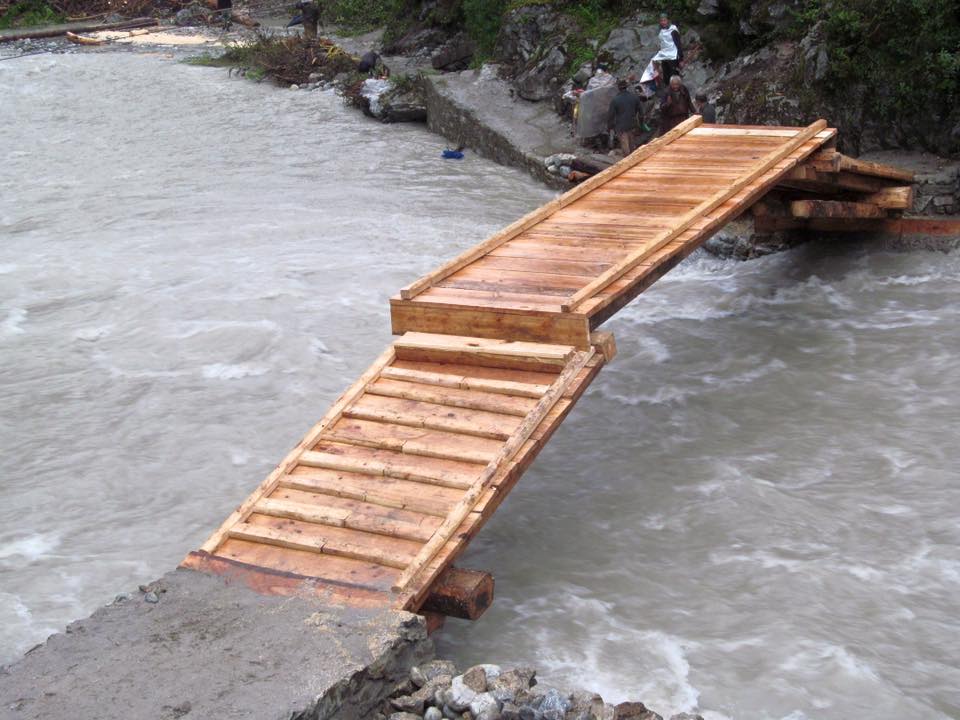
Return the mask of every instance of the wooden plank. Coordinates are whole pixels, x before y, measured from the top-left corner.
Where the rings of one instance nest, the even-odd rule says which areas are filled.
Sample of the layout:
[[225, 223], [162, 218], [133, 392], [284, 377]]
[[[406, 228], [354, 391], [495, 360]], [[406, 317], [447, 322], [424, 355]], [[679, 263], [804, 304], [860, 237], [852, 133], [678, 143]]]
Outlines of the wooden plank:
[[537, 399], [543, 395], [549, 387], [546, 385], [512, 381], [466, 377], [458, 374], [420, 371], [395, 367], [384, 368], [382, 377], [444, 387], [471, 390], [477, 390], [511, 396]]
[[872, 193], [879, 192], [890, 186], [893, 181], [848, 172], [830, 173], [819, 172], [814, 168], [808, 165], [799, 165], [779, 180], [778, 184], [784, 187], [826, 193], [841, 193], [849, 191], [864, 193]]
[[261, 498], [254, 507], [254, 513], [298, 520], [306, 522], [339, 527], [344, 527], [346, 518], [350, 516], [351, 512], [343, 509], [312, 505], [279, 499]]
[[869, 195], [863, 198], [863, 202], [869, 203], [890, 210], [909, 210], [913, 207], [914, 199], [914, 188], [911, 186], [899, 186], [895, 187], [891, 187]]
[[607, 271], [573, 295], [563, 306], [565, 312], [570, 311], [584, 300], [592, 296], [620, 277], [638, 264], [644, 256], [668, 243], [695, 223], [705, 214], [715, 209], [762, 176], [783, 160], [797, 151], [826, 127], [826, 121], [819, 120], [774, 151], [753, 169], [730, 186], [718, 192], [679, 220], [654, 243], [651, 248], [636, 252]]
[[541, 221], [557, 210], [561, 209], [586, 194], [639, 163], [702, 123], [701, 116], [695, 116], [685, 121], [663, 136], [644, 146], [622, 160], [588, 179], [561, 196], [535, 210], [449, 262], [401, 290], [400, 297], [406, 300], [411, 299], [435, 283], [469, 264], [483, 255]]
[[409, 561], [406, 554], [400, 554], [384, 548], [370, 547], [339, 539], [335, 540], [321, 534], [308, 534], [268, 527], [247, 522], [241, 522], [232, 527], [228, 533], [231, 538], [273, 545], [279, 547], [338, 556], [356, 560], [366, 561], [399, 569], [406, 567]]
[[[390, 606], [389, 581], [381, 578], [375, 581], [379, 587], [361, 582], [357, 573], [369, 568], [371, 573], [395, 575], [396, 569], [337, 558], [237, 540], [227, 540], [222, 547], [229, 552], [229, 557], [214, 556], [202, 551], [191, 552], [179, 567], [228, 578], [231, 584], [240, 583], [259, 594], [302, 597], [308, 593], [321, 598], [326, 603], [361, 608], [381, 608]], [[337, 577], [317, 577], [317, 573], [329, 573], [332, 565], [338, 565]], [[352, 565], [351, 571], [343, 572], [344, 565]]]
[[461, 495], [459, 491], [438, 486], [426, 486], [396, 479], [336, 471], [300, 467], [281, 479], [279, 487], [355, 500], [384, 507], [417, 512], [437, 517], [445, 517]]
[[421, 549], [414, 560], [405, 568], [393, 587], [395, 591], [406, 595], [398, 600], [398, 607], [404, 607], [409, 599], [409, 585], [447, 542], [466, 517], [471, 513], [502, 464], [510, 461], [527, 441], [572, 382], [596, 353], [592, 349], [577, 353], [570, 361], [547, 392], [538, 402], [536, 407], [515, 430], [505, 444], [497, 458], [491, 461], [433, 536]]
[[798, 218], [837, 218], [856, 219], [883, 218], [887, 216], [886, 211], [876, 205], [866, 203], [817, 200], [799, 200], [790, 202], [790, 211], [792, 216]]
[[452, 433], [356, 419], [342, 418], [338, 423], [326, 432], [323, 437], [336, 442], [390, 450], [407, 454], [485, 464], [499, 449], [498, 441]]
[[[487, 255], [472, 266], [479, 269], [488, 270], [500, 270], [514, 272], [583, 277], [592, 277], [608, 268], [613, 263], [593, 260], [588, 256], [573, 261], [548, 258], [513, 257], [501, 255]], [[502, 247], [510, 247], [509, 243]]]
[[353, 405], [344, 416], [351, 418], [396, 424], [462, 434], [505, 441], [519, 421], [514, 417], [479, 411], [475, 411], [413, 401], [377, 396], [365, 396]]
[[[563, 343], [579, 348], [589, 347], [589, 328], [586, 316], [580, 314], [542, 313], [517, 314], [508, 310], [451, 304], [436, 301], [431, 290], [410, 302], [391, 297], [391, 321], [393, 334], [403, 334], [411, 331], [460, 335], [472, 334], [479, 337], [534, 342]], [[497, 362], [503, 367], [539, 369], [542, 364], [538, 359], [500, 357]], [[448, 359], [455, 362], [486, 362], [483, 358], [471, 358], [463, 353], [460, 360]], [[420, 357], [424, 360], [429, 353], [422, 350]], [[553, 307], [559, 312], [559, 303], [555, 302]], [[454, 291], [469, 296], [469, 291]]]
[[818, 171], [837, 173], [844, 171], [857, 174], [909, 183], [914, 182], [915, 176], [913, 172], [894, 167], [889, 165], [862, 160], [845, 155], [834, 150], [825, 150], [810, 159], [810, 165]]
[[[693, 137], [706, 137], [710, 136], [719, 137], [726, 136], [749, 137], [765, 137], [788, 138], [794, 137], [798, 131], [805, 129], [800, 127], [793, 128], [774, 126], [767, 127], [759, 126], [723, 126], [705, 125], [691, 132]], [[824, 140], [833, 136], [836, 132], [833, 128], [817, 132], [817, 137]]]
[[[351, 515], [372, 516], [386, 520], [396, 520], [408, 525], [418, 525], [430, 532], [441, 524], [441, 520], [436, 516], [416, 511], [374, 504], [350, 498], [280, 486], [275, 490], [270, 499], [291, 501], [296, 503], [334, 508], [350, 513]], [[456, 491], [445, 491], [450, 493], [451, 498], [458, 498]], [[375, 483], [378, 478], [371, 478]]]
[[380, 370], [394, 360], [395, 354], [392, 347], [383, 352], [353, 385], [338, 398], [324, 416], [306, 435], [297, 446], [290, 451], [280, 463], [260, 485], [224, 522], [200, 548], [204, 551], [214, 555], [218, 546], [225, 538], [230, 527], [235, 523], [244, 521], [252, 511], [253, 506], [263, 497], [268, 496], [276, 487], [281, 477], [288, 473], [298, 462], [301, 455], [306, 449], [313, 446], [325, 428], [339, 419], [342, 413], [362, 392], [367, 383], [379, 375]]
[[411, 379], [381, 378], [368, 386], [367, 392], [371, 394], [419, 401], [473, 410], [478, 410], [522, 417], [526, 416], [535, 404], [535, 400], [526, 398], [466, 389], [438, 386], [434, 384], [422, 385]]
[[392, 369], [402, 369], [430, 373], [459, 375], [469, 379], [500, 380], [525, 384], [549, 386], [555, 378], [556, 368], [551, 367], [551, 372], [543, 372], [468, 364], [462, 364], [443, 362], [427, 362], [415, 361], [397, 358], [391, 366]]
[[408, 332], [394, 342], [394, 349], [399, 357], [403, 351], [429, 350], [434, 351], [445, 351], [462, 355], [472, 355], [485, 360], [495, 360], [500, 357], [534, 359], [542, 363], [564, 366], [575, 351], [571, 346], [466, 336], [443, 335], [415, 332]]
[[617, 349], [614, 336], [611, 332], [605, 331], [594, 331], [591, 335], [591, 340], [594, 346], [602, 355], [606, 363], [611, 362], [615, 357], [617, 353]]
[[421, 456], [411, 456], [396, 452], [354, 445], [344, 445], [326, 441], [323, 436], [313, 450], [305, 451], [301, 456], [299, 464], [308, 467], [359, 473], [368, 475], [383, 476], [431, 485], [459, 489], [469, 488], [479, 469], [474, 465]]
[[347, 528], [352, 530], [418, 542], [427, 542], [436, 528], [389, 518], [374, 514], [365, 514], [333, 507], [272, 498], [260, 499], [255, 508], [255, 513], [333, 527]]

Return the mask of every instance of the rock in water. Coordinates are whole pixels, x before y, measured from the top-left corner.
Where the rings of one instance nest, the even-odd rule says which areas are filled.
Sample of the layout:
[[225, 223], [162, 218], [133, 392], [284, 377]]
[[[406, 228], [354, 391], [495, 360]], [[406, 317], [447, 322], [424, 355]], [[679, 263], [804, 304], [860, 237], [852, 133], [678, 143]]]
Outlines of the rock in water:
[[599, 694], [583, 691], [577, 691], [571, 697], [572, 706], [566, 713], [565, 720], [603, 720], [604, 712], [604, 703], [602, 698]]
[[159, 602], [159, 597], [156, 593], [151, 591], [144, 596], [144, 600], [148, 603], [155, 604]]
[[425, 711], [423, 716], [423, 720], [443, 720], [443, 715], [441, 710], [436, 707], [430, 707]]
[[458, 676], [453, 678], [451, 686], [445, 693], [445, 704], [457, 712], [462, 712], [468, 709], [470, 704], [475, 698], [478, 693], [464, 683], [464, 676]]
[[558, 690], [551, 688], [544, 695], [538, 709], [544, 720], [563, 720], [566, 713], [571, 707], [572, 703], [568, 698], [561, 694]]
[[673, 715], [670, 720], [705, 720], [701, 715], [688, 713], [687, 712], [679, 714]]
[[661, 716], [646, 708], [644, 704], [640, 702], [624, 702], [615, 706], [614, 713], [614, 720], [664, 720]]

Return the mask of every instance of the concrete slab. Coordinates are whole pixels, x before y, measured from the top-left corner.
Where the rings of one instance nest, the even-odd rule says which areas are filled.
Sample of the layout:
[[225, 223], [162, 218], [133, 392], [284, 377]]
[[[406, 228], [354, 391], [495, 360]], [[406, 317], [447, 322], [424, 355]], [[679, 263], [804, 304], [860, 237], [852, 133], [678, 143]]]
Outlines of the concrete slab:
[[578, 149], [570, 127], [547, 102], [528, 102], [511, 93], [510, 84], [498, 78], [492, 68], [424, 76], [428, 114], [428, 127], [454, 142], [459, 141], [501, 164], [523, 168], [539, 179], [555, 187], [569, 188], [569, 184], [546, 171], [543, 158], [558, 153], [576, 153]]
[[422, 618], [408, 613], [331, 607], [315, 596], [280, 597], [259, 595], [240, 583], [180, 568], [150, 586], [159, 602], [149, 603], [142, 591], [98, 610], [89, 618], [72, 623], [63, 634], [55, 634], [14, 664], [0, 670], [0, 717], [4, 720], [171, 720], [184, 717], [208, 720], [365, 718], [407, 677], [410, 666], [434, 655]]

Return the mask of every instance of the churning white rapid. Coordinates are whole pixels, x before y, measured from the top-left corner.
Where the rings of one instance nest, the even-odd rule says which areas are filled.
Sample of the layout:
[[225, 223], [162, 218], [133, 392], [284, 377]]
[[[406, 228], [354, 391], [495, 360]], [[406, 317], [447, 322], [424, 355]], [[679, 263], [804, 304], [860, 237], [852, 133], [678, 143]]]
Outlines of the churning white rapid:
[[[472, 157], [461, 163], [440, 160], [441, 139], [417, 128], [364, 122], [331, 94], [282, 91], [154, 56], [111, 53], [25, 58], [0, 64], [0, 661], [9, 661], [70, 621], [171, 568], [211, 531], [389, 341], [387, 297], [404, 283], [551, 196], [524, 176]], [[929, 253], [892, 254], [866, 245], [820, 243], [744, 265], [695, 255], [608, 324], [621, 348], [461, 563], [496, 573], [498, 599], [483, 620], [448, 624], [439, 649], [457, 660], [534, 664], [553, 681], [600, 690], [607, 700], [642, 699], [663, 715], [697, 707], [709, 718], [871, 720], [960, 717], [960, 519], [958, 391], [960, 387], [960, 256]]]

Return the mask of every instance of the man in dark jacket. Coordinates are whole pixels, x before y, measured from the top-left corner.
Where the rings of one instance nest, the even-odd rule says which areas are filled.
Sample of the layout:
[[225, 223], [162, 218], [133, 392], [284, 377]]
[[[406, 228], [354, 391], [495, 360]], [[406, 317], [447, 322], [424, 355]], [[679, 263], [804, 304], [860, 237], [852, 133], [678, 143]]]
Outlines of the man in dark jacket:
[[666, 93], [661, 103], [660, 135], [663, 135], [691, 116], [695, 111], [688, 89], [683, 85], [680, 77], [675, 75], [670, 78], [670, 83]]
[[716, 117], [716, 109], [714, 104], [709, 102], [706, 94], [702, 92], [698, 92], [695, 97], [695, 101], [697, 106], [697, 113], [703, 117], [703, 122], [713, 124], [717, 122]]
[[626, 80], [620, 79], [618, 83], [619, 92], [612, 100], [609, 107], [607, 120], [608, 130], [612, 130], [616, 135], [620, 149], [625, 157], [636, 149], [635, 131], [638, 126], [638, 119], [642, 114], [642, 107], [639, 97], [628, 89], [628, 84]]

